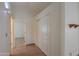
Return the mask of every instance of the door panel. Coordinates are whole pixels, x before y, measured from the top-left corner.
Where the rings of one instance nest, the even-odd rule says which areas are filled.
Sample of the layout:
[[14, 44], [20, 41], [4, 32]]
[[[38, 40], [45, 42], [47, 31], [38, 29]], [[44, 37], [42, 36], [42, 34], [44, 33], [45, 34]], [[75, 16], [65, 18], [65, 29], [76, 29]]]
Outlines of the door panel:
[[48, 45], [49, 45], [48, 42], [49, 42], [48, 39], [48, 16], [45, 16], [41, 18], [38, 23], [38, 38], [39, 46], [43, 51], [44, 53], [48, 55], [48, 48], [49, 50]]

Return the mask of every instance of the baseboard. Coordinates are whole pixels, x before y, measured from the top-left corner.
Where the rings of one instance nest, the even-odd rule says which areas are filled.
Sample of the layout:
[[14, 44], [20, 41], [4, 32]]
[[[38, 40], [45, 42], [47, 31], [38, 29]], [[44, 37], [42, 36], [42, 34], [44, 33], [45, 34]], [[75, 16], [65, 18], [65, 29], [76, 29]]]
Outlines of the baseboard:
[[14, 39], [24, 39], [24, 37], [17, 37]]
[[45, 54], [46, 57], [47, 55], [35, 44], [41, 51], [41, 52]]
[[26, 46], [35, 45], [35, 43], [29, 43], [31, 44], [26, 44]]

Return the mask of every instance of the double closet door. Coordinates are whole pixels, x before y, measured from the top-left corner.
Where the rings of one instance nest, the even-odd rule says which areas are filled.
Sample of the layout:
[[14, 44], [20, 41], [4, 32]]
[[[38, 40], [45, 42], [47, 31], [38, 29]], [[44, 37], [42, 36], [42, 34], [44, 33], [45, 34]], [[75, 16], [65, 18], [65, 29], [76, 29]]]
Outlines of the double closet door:
[[46, 16], [44, 16], [38, 20], [38, 45], [45, 54], [48, 55], [49, 51], [49, 41], [48, 36], [49, 38], [48, 31], [48, 18], [50, 17]]

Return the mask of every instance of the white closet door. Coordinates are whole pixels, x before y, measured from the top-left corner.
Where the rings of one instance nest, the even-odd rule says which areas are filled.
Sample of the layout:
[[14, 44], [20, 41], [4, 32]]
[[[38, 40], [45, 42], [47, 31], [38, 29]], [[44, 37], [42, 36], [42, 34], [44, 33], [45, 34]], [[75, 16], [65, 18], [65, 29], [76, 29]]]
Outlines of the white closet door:
[[48, 41], [49, 43], [48, 38], [48, 16], [45, 16], [41, 18], [38, 23], [38, 40], [39, 46], [44, 53], [48, 55]]

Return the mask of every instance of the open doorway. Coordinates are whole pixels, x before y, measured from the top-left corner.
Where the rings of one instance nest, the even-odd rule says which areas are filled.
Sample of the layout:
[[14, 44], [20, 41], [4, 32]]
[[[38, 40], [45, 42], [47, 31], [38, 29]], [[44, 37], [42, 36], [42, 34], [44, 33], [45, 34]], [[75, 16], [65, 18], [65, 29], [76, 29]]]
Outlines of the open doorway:
[[16, 20], [14, 20], [14, 34], [15, 46], [13, 47], [18, 47], [22, 45], [25, 45], [25, 42], [24, 33], [25, 35], [24, 30], [24, 23], [20, 21]]
[[[27, 28], [25, 27], [25, 23], [22, 22], [17, 20], [15, 20], [11, 17], [11, 27], [10, 28], [11, 28], [11, 52], [14, 48], [17, 48], [25, 45], [25, 34], [26, 32], [25, 32], [25, 28]], [[12, 53], [12, 52], [11, 53]]]

